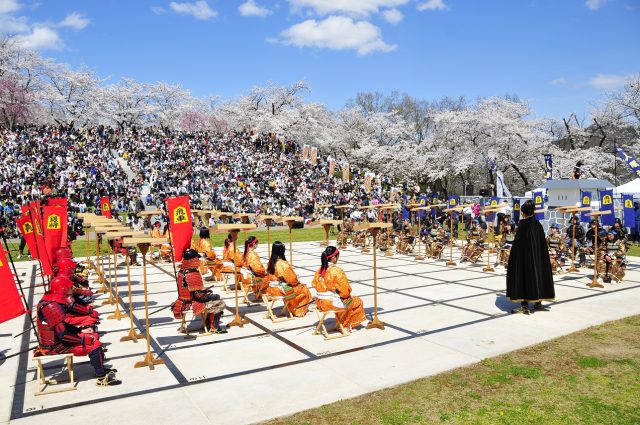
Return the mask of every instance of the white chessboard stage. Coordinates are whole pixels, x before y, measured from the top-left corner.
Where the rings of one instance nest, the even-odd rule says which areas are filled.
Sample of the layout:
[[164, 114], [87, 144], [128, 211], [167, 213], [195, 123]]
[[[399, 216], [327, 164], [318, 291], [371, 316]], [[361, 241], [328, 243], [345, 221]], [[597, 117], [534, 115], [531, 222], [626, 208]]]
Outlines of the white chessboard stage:
[[[100, 330], [110, 364], [117, 369], [122, 386], [97, 388], [87, 357], [74, 359], [77, 390], [36, 396], [36, 368], [30, 352], [6, 358], [37, 344], [33, 332], [13, 337], [31, 326], [26, 316], [0, 325], [0, 423], [85, 424], [88, 420], [96, 424], [234, 424], [255, 423], [425, 377], [623, 317], [640, 314], [640, 257], [630, 257], [625, 282], [605, 284], [603, 289], [586, 287], [592, 276], [591, 269], [555, 276], [557, 298], [548, 312], [536, 312], [529, 316], [508, 314], [516, 305], [505, 298], [505, 269], [499, 266], [494, 273], [485, 273], [486, 256], [477, 264], [460, 263], [457, 248], [453, 256], [458, 266], [448, 267], [445, 259], [416, 261], [413, 257], [399, 254], [389, 258], [378, 252], [378, 295], [379, 319], [386, 324], [386, 330], [357, 328], [349, 337], [331, 340], [312, 334], [318, 319], [315, 313], [275, 324], [266, 318], [264, 304], [240, 305], [240, 310], [250, 322], [242, 328], [232, 327], [228, 333], [191, 338], [177, 332], [179, 325], [168, 308], [150, 316], [151, 349], [165, 364], [154, 367], [133, 368], [146, 355], [146, 341], [119, 342], [129, 331], [129, 318], [106, 320], [114, 310], [114, 305], [100, 306], [107, 295], [101, 294], [96, 301], [102, 320]], [[372, 255], [351, 247], [341, 251], [339, 265], [346, 271], [355, 295], [362, 297], [368, 318], [373, 312], [373, 286]], [[171, 304], [177, 296], [172, 264], [148, 265], [149, 312], [153, 312]], [[293, 263], [302, 282], [310, 284], [323, 249], [318, 242], [294, 243]], [[131, 267], [134, 322], [138, 332], [144, 332], [144, 297], [141, 267]], [[32, 287], [41, 283], [34, 262], [16, 263], [24, 285]], [[128, 312], [127, 274], [124, 265], [116, 270], [122, 312]], [[214, 287], [230, 308], [223, 319], [225, 324], [233, 318], [234, 292], [225, 293], [218, 282]], [[27, 297], [31, 305], [41, 299], [42, 287], [27, 289]], [[59, 374], [61, 361], [44, 365], [46, 374]], [[266, 245], [259, 246], [260, 257], [266, 262]], [[201, 320], [189, 321], [195, 334]]]

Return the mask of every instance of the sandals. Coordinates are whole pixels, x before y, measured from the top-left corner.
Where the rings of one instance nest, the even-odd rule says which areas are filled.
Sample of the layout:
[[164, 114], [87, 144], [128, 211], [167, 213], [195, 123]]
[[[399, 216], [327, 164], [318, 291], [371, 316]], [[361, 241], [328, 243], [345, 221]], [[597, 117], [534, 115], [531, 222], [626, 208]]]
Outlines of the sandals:
[[522, 314], [529, 315], [530, 313], [530, 311], [528, 307], [522, 306], [511, 310], [512, 315], [513, 314]]

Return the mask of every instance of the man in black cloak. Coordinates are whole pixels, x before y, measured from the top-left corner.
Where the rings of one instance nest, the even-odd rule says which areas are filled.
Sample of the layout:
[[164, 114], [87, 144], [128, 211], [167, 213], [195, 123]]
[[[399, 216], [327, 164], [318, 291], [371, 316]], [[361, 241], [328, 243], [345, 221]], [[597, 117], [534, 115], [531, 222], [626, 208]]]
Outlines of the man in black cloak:
[[542, 306], [541, 300], [553, 300], [555, 296], [553, 277], [548, 250], [543, 227], [534, 217], [535, 204], [529, 199], [521, 207], [521, 216], [509, 258], [507, 272], [507, 290], [506, 295], [510, 300], [521, 303], [521, 307], [514, 309], [512, 313], [530, 314], [528, 302], [534, 302], [534, 310], [546, 310], [549, 308]]

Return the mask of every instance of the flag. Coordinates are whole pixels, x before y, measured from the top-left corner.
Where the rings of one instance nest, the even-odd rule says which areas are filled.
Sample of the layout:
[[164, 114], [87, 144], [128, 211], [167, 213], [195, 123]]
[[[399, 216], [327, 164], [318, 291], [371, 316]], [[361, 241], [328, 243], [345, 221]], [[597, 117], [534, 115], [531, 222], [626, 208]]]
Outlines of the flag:
[[55, 251], [61, 247], [66, 246], [67, 233], [66, 232], [67, 213], [66, 208], [55, 206], [45, 206], [43, 216], [43, 224], [45, 247], [49, 259], [52, 265], [55, 261]]
[[336, 163], [334, 159], [330, 157], [328, 160], [329, 164], [329, 168], [328, 175], [329, 173], [329, 178], [334, 178], [335, 168]]
[[191, 246], [193, 231], [189, 197], [188, 195], [166, 199], [169, 218], [169, 229], [171, 234], [171, 238], [174, 250], [175, 261], [182, 261], [184, 251]]
[[[498, 197], [492, 197], [486, 200], [485, 201], [485, 206], [495, 206], [499, 204], [500, 202], [500, 198]], [[492, 222], [495, 220], [496, 214], [495, 212], [490, 212], [486, 214], [486, 218], [487, 222]]]
[[550, 154], [546, 154], [544, 155], [545, 165], [545, 176], [546, 180], [552, 180], [553, 176], [553, 172], [552, 155]]
[[518, 222], [520, 218], [520, 214], [521, 200], [520, 198], [514, 198], [513, 209], [512, 215], [513, 221], [517, 223]]
[[616, 150], [620, 156], [631, 169], [636, 176], [640, 178], [640, 162], [639, 164], [637, 160], [632, 157], [626, 154], [624, 150], [620, 147], [616, 147]]
[[375, 174], [370, 172], [366, 172], [365, 175], [364, 185], [364, 189], [366, 193], [370, 193], [373, 180], [373, 179], [375, 176]]
[[504, 181], [504, 176], [502, 172], [496, 169], [496, 192], [499, 198], [509, 198], [512, 196]]
[[109, 197], [102, 197], [100, 200], [100, 205], [102, 216], [111, 219], [112, 217], [110, 202], [110, 201]]
[[308, 159], [309, 155], [310, 146], [306, 144], [304, 146], [303, 144], [302, 155], [302, 160], [304, 161]]
[[612, 213], [601, 216], [601, 225], [611, 226], [614, 224], [615, 220], [614, 206], [613, 197], [613, 189], [607, 189], [605, 190], [599, 190], [600, 206], [600, 211], [609, 211]]
[[317, 162], [318, 147], [312, 147], [310, 150], [310, 159], [312, 164], [316, 164]]
[[[591, 191], [581, 191], [581, 207], [590, 207], [591, 205]], [[580, 214], [580, 222], [585, 223], [589, 223], [591, 219], [592, 218], [586, 215], [590, 212], [588, 211], [582, 211]]]
[[28, 247], [31, 257], [38, 260], [38, 253], [35, 240], [34, 227], [32, 223], [29, 215], [23, 215], [18, 219], [16, 221], [17, 227], [24, 238]]
[[[448, 198], [448, 203], [447, 201], [448, 207], [449, 208], [454, 208], [458, 206], [458, 197], [455, 195], [450, 195]], [[455, 211], [453, 213], [453, 218], [456, 219], [457, 219], [458, 215], [458, 213], [459, 212]]]
[[67, 198], [63, 198], [57, 197], [59, 198], [49, 198], [47, 201], [47, 205], [50, 206], [57, 206], [68, 207], [68, 200]]
[[[426, 195], [420, 195], [418, 199], [418, 201], [419, 207], [423, 207], [428, 205], [428, 199]], [[427, 212], [426, 210], [421, 210], [418, 212], [418, 216], [419, 216], [421, 220], [425, 220]]]
[[[544, 196], [542, 191], [537, 191], [533, 193], [534, 197], [534, 201], [535, 207], [536, 210], [543, 209], [544, 207]], [[535, 219], [538, 220], [543, 220], [545, 216], [544, 212], [539, 212], [541, 213], [535, 213]]]
[[350, 172], [349, 163], [347, 162], [343, 162], [342, 165], [342, 178], [343, 182], [349, 182], [350, 180]]
[[5, 251], [1, 245], [0, 247], [0, 323], [10, 320], [19, 316], [26, 312], [15, 282], [14, 276], [10, 268]]
[[53, 274], [51, 263], [52, 259], [50, 259], [46, 249], [43, 230], [42, 221], [40, 213], [39, 202], [31, 202], [29, 205], [31, 218], [35, 231], [35, 237], [38, 254], [42, 269], [43, 276], [44, 275], [52, 276]]
[[622, 194], [623, 206], [623, 223], [624, 227], [628, 227], [633, 228], [635, 227], [635, 218], [634, 214], [635, 214], [633, 202], [633, 194]]

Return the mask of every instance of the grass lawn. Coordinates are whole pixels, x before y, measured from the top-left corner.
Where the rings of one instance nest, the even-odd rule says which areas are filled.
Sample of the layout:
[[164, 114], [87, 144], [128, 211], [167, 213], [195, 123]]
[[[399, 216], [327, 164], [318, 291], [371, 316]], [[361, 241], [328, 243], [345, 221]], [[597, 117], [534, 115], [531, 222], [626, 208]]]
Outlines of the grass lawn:
[[[324, 230], [321, 228], [305, 228], [301, 229], [292, 229], [292, 238], [293, 242], [319, 241], [324, 239]], [[280, 240], [288, 246], [289, 237], [288, 228], [280, 226], [270, 229], [270, 237], [271, 243]], [[73, 242], [72, 246], [74, 257], [82, 257], [86, 256], [86, 241], [84, 237], [79, 237], [81, 238]], [[227, 233], [211, 233], [211, 240], [217, 254], [220, 256]], [[255, 235], [263, 245], [267, 243], [267, 233], [265, 229], [260, 231], [248, 232], [246, 236]], [[10, 243], [9, 245], [14, 261], [25, 261], [29, 259], [27, 257], [17, 260], [18, 250], [18, 243]], [[238, 239], [239, 249], [243, 250], [243, 245], [245, 238], [244, 234], [241, 232]], [[89, 245], [90, 255], [95, 255], [95, 240], [90, 240]], [[337, 235], [330, 235], [330, 240], [335, 242]], [[107, 253], [107, 247], [103, 243], [103, 252]], [[198, 235], [194, 234], [194, 240], [198, 241]], [[318, 256], [321, 252], [321, 249], [319, 249]]]
[[[375, 424], [391, 425], [431, 423], [470, 424], [640, 424], [640, 315], [611, 322], [499, 357], [485, 360], [477, 364], [374, 393], [324, 406], [271, 422], [271, 424]], [[344, 370], [348, 376], [348, 363]]]

